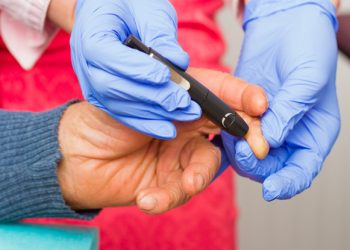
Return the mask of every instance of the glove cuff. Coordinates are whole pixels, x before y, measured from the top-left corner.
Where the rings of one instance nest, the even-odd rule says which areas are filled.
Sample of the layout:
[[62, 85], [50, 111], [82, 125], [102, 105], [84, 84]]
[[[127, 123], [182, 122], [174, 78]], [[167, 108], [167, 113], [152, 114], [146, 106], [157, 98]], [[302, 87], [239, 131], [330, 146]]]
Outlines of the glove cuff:
[[338, 29], [338, 23], [336, 13], [336, 8], [330, 0], [251, 0], [247, 5], [245, 9], [243, 21], [243, 29], [246, 30], [246, 25], [251, 21], [262, 17], [266, 17], [274, 14], [281, 11], [285, 11], [294, 8], [305, 5], [310, 5], [308, 4], [316, 5], [323, 9], [325, 13], [330, 19], [336, 32]]

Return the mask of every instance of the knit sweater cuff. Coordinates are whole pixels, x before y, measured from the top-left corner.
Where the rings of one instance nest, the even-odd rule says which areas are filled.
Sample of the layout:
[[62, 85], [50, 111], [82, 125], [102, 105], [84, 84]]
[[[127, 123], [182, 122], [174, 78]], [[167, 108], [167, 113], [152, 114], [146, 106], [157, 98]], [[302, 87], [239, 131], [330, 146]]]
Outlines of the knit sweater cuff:
[[13, 221], [25, 218], [52, 217], [84, 219], [90, 219], [95, 215], [97, 211], [90, 211], [79, 213], [69, 208], [65, 203], [62, 196], [56, 173], [58, 163], [62, 157], [59, 150], [58, 137], [58, 126], [62, 115], [66, 108], [76, 101], [73, 101], [51, 111], [40, 113], [18, 112], [12, 112], [0, 111], [0, 221]]

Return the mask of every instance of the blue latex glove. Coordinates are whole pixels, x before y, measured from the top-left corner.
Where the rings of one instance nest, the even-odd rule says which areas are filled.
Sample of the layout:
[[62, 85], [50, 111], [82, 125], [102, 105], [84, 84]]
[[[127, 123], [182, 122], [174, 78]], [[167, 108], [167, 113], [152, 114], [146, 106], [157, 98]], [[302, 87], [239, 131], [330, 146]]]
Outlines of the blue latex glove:
[[263, 183], [263, 196], [265, 200], [270, 201], [276, 199], [288, 199], [308, 188], [321, 169], [323, 162], [329, 153], [337, 138], [340, 128], [340, 118], [335, 85], [337, 57], [337, 47], [335, 35], [337, 27], [335, 9], [329, 0], [306, 1], [296, 0], [281, 0], [277, 1], [259, 0], [251, 0], [247, 7], [244, 20], [245, 39], [236, 73], [239, 77], [263, 87], [268, 94], [269, 108], [262, 118], [262, 127], [263, 133], [271, 147], [270, 153], [264, 160], [260, 161], [256, 158], [245, 141], [223, 134], [223, 141], [228, 157], [238, 173], [256, 181]]
[[201, 114], [201, 110], [197, 103], [192, 101], [187, 91], [170, 81], [170, 73], [166, 66], [145, 54], [122, 45], [124, 41], [131, 33], [139, 38], [148, 46], [152, 47], [178, 66], [184, 69], [188, 67], [189, 60], [188, 56], [177, 43], [177, 19], [175, 10], [167, 0], [77, 0], [76, 19], [71, 38], [71, 49], [73, 66], [78, 77], [84, 97], [92, 104], [105, 111], [120, 122], [141, 132], [157, 138], [170, 139], [176, 137], [176, 129], [171, 120], [188, 121], [198, 119]]

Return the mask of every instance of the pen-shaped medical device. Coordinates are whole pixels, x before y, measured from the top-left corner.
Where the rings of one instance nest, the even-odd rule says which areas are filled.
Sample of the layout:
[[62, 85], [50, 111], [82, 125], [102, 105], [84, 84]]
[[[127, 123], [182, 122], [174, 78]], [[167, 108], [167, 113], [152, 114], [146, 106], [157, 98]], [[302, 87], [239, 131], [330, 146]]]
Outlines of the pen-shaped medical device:
[[146, 46], [134, 36], [131, 35], [125, 40], [124, 44], [129, 47], [140, 51], [165, 64], [169, 69], [171, 73], [171, 80], [173, 81], [188, 91], [193, 101], [199, 104], [203, 112], [211, 121], [232, 135], [243, 137], [248, 131], [249, 127], [241, 117], [225, 103], [203, 85], [183, 70], [173, 64], [153, 49]]

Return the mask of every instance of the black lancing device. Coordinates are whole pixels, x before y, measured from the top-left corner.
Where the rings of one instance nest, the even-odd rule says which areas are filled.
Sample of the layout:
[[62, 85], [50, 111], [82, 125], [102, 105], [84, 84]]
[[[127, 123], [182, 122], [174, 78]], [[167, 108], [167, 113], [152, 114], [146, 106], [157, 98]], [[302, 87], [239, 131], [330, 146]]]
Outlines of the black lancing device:
[[199, 104], [203, 112], [211, 121], [232, 135], [242, 137], [248, 132], [249, 128], [245, 121], [231, 108], [203, 85], [183, 70], [173, 64], [153, 49], [147, 46], [134, 36], [130, 35], [125, 41], [124, 44], [129, 47], [140, 51], [147, 54], [153, 58], [161, 62], [167, 66], [171, 72], [171, 80], [173, 81], [188, 91], [193, 101]]

